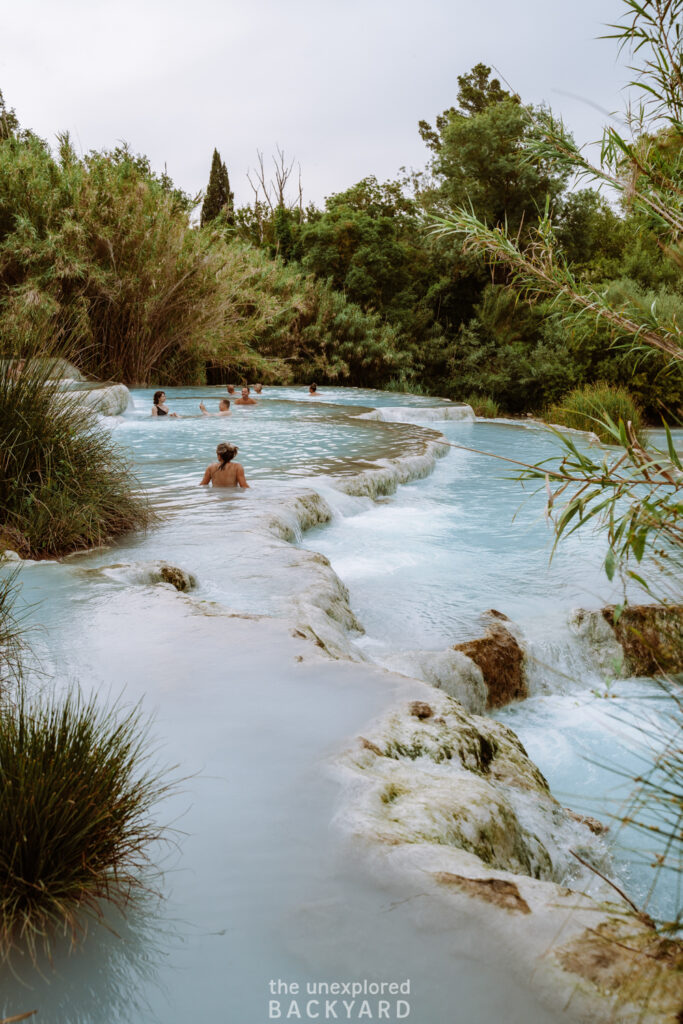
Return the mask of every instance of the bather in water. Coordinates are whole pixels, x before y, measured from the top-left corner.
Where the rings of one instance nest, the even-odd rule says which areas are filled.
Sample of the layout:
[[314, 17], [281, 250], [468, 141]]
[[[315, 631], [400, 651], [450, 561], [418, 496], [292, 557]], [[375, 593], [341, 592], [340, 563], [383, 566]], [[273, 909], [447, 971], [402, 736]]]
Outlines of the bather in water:
[[200, 485], [204, 486], [210, 484], [214, 487], [231, 487], [238, 486], [242, 488], [249, 488], [242, 464], [232, 462], [238, 451], [238, 447], [225, 443], [220, 443], [217, 447], [216, 452], [219, 461], [208, 466]]
[[159, 390], [154, 393], [153, 399], [152, 416], [160, 416], [158, 417], [168, 416], [171, 418], [178, 418], [177, 413], [170, 412], [166, 404], [166, 395], [164, 391]]

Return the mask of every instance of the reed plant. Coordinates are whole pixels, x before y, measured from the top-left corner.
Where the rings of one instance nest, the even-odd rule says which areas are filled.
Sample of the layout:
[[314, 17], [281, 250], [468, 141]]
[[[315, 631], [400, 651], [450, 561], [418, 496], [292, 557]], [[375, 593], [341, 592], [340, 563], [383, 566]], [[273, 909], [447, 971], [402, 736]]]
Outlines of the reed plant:
[[[15, 600], [18, 588], [16, 569], [0, 573], [0, 701], [12, 684], [21, 678], [22, 661], [25, 645], [22, 625], [15, 613]], [[4, 569], [0, 558], [0, 570]]]
[[585, 385], [570, 392], [558, 403], [548, 410], [545, 417], [549, 422], [580, 430], [594, 432], [603, 443], [615, 444], [615, 440], [612, 432], [604, 421], [606, 416], [615, 424], [630, 423], [633, 436], [641, 440], [643, 425], [641, 411], [634, 399], [625, 388], [602, 383]]
[[501, 413], [499, 403], [489, 396], [475, 395], [470, 395], [463, 399], [464, 403], [471, 406], [476, 416], [487, 418], [497, 418]]
[[116, 706], [98, 707], [94, 698], [86, 698], [74, 690], [61, 697], [51, 694], [30, 698], [22, 684], [11, 700], [0, 701], [0, 961], [8, 959], [14, 950], [28, 951], [34, 961], [42, 953], [49, 953], [54, 936], [65, 935], [75, 941], [84, 930], [88, 915], [102, 916], [104, 900], [124, 909], [135, 897], [148, 891], [145, 876], [149, 866], [149, 846], [165, 834], [154, 820], [153, 807], [171, 788], [163, 775], [153, 768], [148, 745], [148, 731], [138, 707], [129, 711]]
[[48, 557], [98, 545], [119, 533], [148, 526], [153, 516], [145, 496], [136, 489], [126, 460], [110, 436], [99, 427], [96, 417], [78, 405], [78, 394], [64, 391], [59, 381], [50, 379], [51, 361], [32, 357], [25, 362], [7, 360], [0, 368], [0, 548], [12, 548], [24, 557]]

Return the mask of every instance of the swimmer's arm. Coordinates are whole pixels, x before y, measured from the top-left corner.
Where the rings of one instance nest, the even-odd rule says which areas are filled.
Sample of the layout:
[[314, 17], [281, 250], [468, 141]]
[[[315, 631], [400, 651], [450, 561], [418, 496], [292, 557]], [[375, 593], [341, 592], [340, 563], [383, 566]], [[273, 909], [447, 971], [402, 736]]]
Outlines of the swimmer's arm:
[[209, 484], [211, 480], [212, 471], [215, 465], [212, 464], [207, 467], [204, 476], [200, 483], [200, 486], [205, 486]]
[[210, 415], [206, 409], [206, 408], [203, 402], [199, 402], [199, 408], [203, 416], [208, 416]]
[[237, 467], [237, 481], [238, 485], [242, 488], [249, 488], [245, 475], [243, 467], [240, 463]]
[[158, 409], [156, 405], [154, 405], [153, 404], [151, 416], [157, 416], [158, 414]]

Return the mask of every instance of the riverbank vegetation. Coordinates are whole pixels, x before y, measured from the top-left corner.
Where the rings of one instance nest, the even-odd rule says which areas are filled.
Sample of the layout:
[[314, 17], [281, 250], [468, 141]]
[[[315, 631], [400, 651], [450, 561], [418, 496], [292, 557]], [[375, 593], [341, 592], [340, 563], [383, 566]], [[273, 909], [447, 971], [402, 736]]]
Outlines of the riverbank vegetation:
[[11, 548], [23, 557], [36, 558], [59, 555], [74, 550], [95, 546], [127, 530], [144, 528], [153, 518], [146, 497], [135, 488], [126, 460], [109, 435], [99, 427], [94, 416], [80, 406], [77, 392], [65, 392], [58, 380], [51, 379], [52, 361], [30, 357], [26, 362], [6, 360], [0, 367], [0, 549]]
[[637, 440], [642, 441], [642, 417], [640, 409], [626, 389], [603, 384], [594, 384], [577, 388], [568, 394], [557, 404], [549, 408], [546, 414], [548, 420], [552, 423], [566, 426], [575, 429], [595, 433], [604, 444], [611, 444], [618, 442], [604, 417], [609, 417], [613, 424], [630, 423], [632, 434]]
[[50, 951], [54, 939], [62, 935], [73, 942], [85, 931], [86, 915], [99, 916], [104, 899], [123, 908], [136, 894], [144, 891], [149, 847], [164, 834], [153, 820], [152, 809], [168, 788], [168, 783], [148, 765], [146, 731], [138, 710], [101, 706], [73, 691], [62, 697], [52, 695], [30, 698], [21, 686], [0, 703], [0, 961], [9, 958], [14, 949], [27, 950], [33, 959]]
[[20, 346], [27, 310], [50, 319], [58, 332], [66, 321], [77, 338], [77, 363], [84, 372], [134, 385], [167, 385], [261, 379], [269, 383], [317, 382], [399, 388], [461, 399], [466, 395], [508, 414], [542, 413], [575, 389], [590, 385], [627, 388], [650, 421], [659, 421], [663, 407], [680, 412], [682, 376], [668, 369], [665, 351], [637, 367], [621, 346], [624, 323], [603, 318], [567, 321], [550, 293], [521, 301], [507, 289], [512, 274], [500, 264], [492, 269], [481, 253], [454, 236], [429, 234], [425, 222], [464, 203], [472, 216], [493, 229], [502, 224], [525, 245], [537, 238], [549, 210], [558, 249], [575, 279], [609, 302], [630, 310], [656, 309], [674, 323], [683, 317], [682, 268], [662, 258], [657, 223], [639, 206], [587, 186], [578, 190], [565, 154], [537, 148], [536, 125], [551, 112], [535, 108], [493, 79], [489, 68], [482, 64], [459, 76], [454, 105], [417, 127], [426, 147], [426, 166], [383, 183], [370, 176], [325, 200], [324, 208], [304, 205], [301, 183], [288, 195], [291, 167], [279, 150], [271, 182], [261, 153], [252, 184], [253, 202], [237, 206], [226, 168], [216, 151], [199, 222], [197, 202], [125, 146], [78, 156], [67, 136], [60, 136], [55, 151], [20, 124], [4, 104], [0, 135], [0, 342]]

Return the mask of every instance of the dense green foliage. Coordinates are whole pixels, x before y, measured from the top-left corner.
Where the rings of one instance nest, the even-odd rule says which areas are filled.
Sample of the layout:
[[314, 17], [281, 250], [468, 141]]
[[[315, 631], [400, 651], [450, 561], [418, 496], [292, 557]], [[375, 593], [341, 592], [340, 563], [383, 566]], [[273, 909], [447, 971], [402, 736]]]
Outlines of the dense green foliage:
[[77, 935], [83, 928], [82, 912], [101, 914], [99, 902], [106, 899], [124, 906], [135, 892], [142, 890], [147, 846], [161, 836], [152, 816], [152, 807], [169, 787], [147, 765], [145, 730], [137, 710], [126, 712], [113, 708], [98, 709], [95, 703], [76, 694], [29, 699], [21, 685], [11, 700], [0, 701], [0, 961], [9, 957], [14, 948], [27, 949], [33, 958], [49, 948], [54, 933]]
[[640, 208], [610, 205], [595, 189], [567, 192], [568, 161], [535, 146], [536, 125], [551, 112], [527, 105], [503, 88], [483, 63], [459, 77], [456, 104], [418, 128], [429, 154], [426, 169], [383, 184], [370, 176], [326, 200], [323, 210], [284, 197], [289, 168], [279, 150], [273, 187], [266, 182], [262, 153], [253, 207], [235, 208], [225, 165], [216, 149], [198, 227], [191, 222], [192, 200], [125, 146], [77, 158], [66, 136], [55, 155], [2, 105], [0, 145], [0, 348], [20, 353], [28, 319], [49, 321], [57, 337], [66, 332], [78, 338], [78, 365], [89, 374], [136, 384], [199, 383], [204, 380], [261, 378], [272, 383], [307, 380], [409, 389], [453, 397], [490, 398], [505, 413], [539, 412], [576, 388], [599, 381], [630, 389], [649, 419], [658, 419], [662, 408], [679, 408], [682, 382], [662, 356], [637, 369], [623, 354], [619, 326], [605, 321], [569, 324], [558, 315], [552, 298], [533, 307], [508, 295], [509, 272], [464, 249], [460, 238], [435, 236], [424, 229], [426, 218], [461, 205], [492, 228], [504, 224], [523, 241], [531, 238], [550, 210], [558, 246], [577, 279], [614, 299], [617, 294], [633, 307], [657, 306], [679, 320], [683, 314], [683, 278], [679, 268], [662, 259], [657, 226]]
[[84, 413], [75, 398], [60, 390], [59, 384], [48, 379], [51, 364], [31, 359], [22, 369], [7, 362], [0, 367], [0, 548], [12, 548], [25, 557], [47, 556], [96, 545], [127, 530], [144, 527], [151, 518], [145, 497], [133, 491], [126, 463], [108, 434], [99, 429], [94, 417]]

